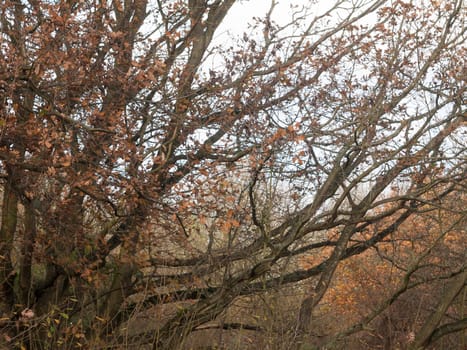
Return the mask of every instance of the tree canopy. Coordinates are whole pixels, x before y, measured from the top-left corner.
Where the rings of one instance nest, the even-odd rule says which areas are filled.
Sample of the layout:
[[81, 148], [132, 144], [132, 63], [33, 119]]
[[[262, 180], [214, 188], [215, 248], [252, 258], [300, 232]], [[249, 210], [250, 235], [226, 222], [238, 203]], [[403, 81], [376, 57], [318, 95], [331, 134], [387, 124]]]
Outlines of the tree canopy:
[[[400, 271], [401, 286], [396, 288], [353, 328], [327, 338], [330, 344], [360, 330], [407, 292], [408, 286], [442, 281], [446, 287], [423, 324], [413, 331], [412, 348], [419, 348], [466, 327], [465, 315], [445, 317], [466, 288], [465, 245], [444, 245], [446, 235], [463, 236], [466, 222], [466, 8], [463, 0], [428, 1], [337, 0], [325, 7], [310, 4], [291, 6], [287, 15], [277, 12], [278, 1], [270, 1], [268, 12], [245, 23], [243, 35], [219, 32], [220, 25], [229, 27], [229, 11], [244, 2], [232, 0], [84, 0], [80, 1], [4, 0], [0, 5], [0, 183], [3, 189], [0, 237], [0, 343], [21, 348], [57, 348], [69, 346], [147, 346], [154, 349], [181, 349], [190, 333], [214, 322], [238, 300], [288, 288], [300, 288], [302, 297], [289, 328], [291, 344], [304, 348], [312, 341], [313, 314], [321, 310], [325, 296], [343, 292], [333, 287], [340, 267], [379, 251]], [[161, 320], [153, 318], [144, 330], [126, 332], [133, 319], [171, 305], [178, 309]], [[418, 246], [415, 230], [400, 239], [400, 228], [423, 217], [436, 224]], [[431, 280], [420, 271], [425, 264], [436, 265]]]

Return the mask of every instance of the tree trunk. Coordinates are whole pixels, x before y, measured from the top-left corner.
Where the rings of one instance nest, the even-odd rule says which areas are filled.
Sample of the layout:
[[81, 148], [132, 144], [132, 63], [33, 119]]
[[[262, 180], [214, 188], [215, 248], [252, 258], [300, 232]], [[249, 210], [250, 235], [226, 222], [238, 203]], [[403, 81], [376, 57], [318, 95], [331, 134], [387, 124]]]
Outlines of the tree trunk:
[[22, 245], [22, 258], [20, 265], [19, 288], [16, 292], [19, 303], [23, 305], [23, 307], [29, 307], [33, 304], [32, 295], [32, 258], [36, 233], [36, 220], [32, 201], [28, 201], [25, 205], [25, 223], [23, 240]]
[[438, 326], [444, 316], [446, 311], [456, 297], [463, 289], [467, 280], [467, 269], [465, 269], [451, 281], [446, 287], [445, 293], [441, 297], [435, 310], [427, 320], [418, 332], [413, 343], [409, 347], [410, 350], [416, 350], [425, 348], [431, 343], [432, 337]]
[[2, 218], [0, 232], [0, 315], [3, 313], [8, 313], [13, 302], [13, 271], [10, 253], [13, 244], [15, 229], [16, 231], [18, 208], [17, 210], [18, 198], [12, 187], [11, 180], [12, 176], [9, 181], [5, 182], [3, 192]]

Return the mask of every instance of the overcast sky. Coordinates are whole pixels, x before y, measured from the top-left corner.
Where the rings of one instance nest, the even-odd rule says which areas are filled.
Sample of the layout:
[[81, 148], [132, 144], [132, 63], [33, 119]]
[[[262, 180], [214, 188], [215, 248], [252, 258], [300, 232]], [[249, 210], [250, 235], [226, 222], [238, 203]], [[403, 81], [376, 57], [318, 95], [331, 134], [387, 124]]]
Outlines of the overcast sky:
[[[241, 34], [246, 30], [248, 22], [249, 24], [253, 17], [264, 17], [271, 5], [272, 0], [240, 0], [234, 4], [219, 29], [219, 33], [231, 32], [233, 34]], [[292, 14], [291, 5], [296, 5], [301, 7], [305, 5], [310, 7], [313, 2], [319, 2], [319, 4], [314, 6], [320, 9], [319, 11], [321, 12], [328, 6], [335, 2], [329, 0], [323, 1], [301, 0], [276, 0], [277, 3], [274, 9], [273, 16], [273, 20], [280, 24], [282, 24], [290, 20]]]

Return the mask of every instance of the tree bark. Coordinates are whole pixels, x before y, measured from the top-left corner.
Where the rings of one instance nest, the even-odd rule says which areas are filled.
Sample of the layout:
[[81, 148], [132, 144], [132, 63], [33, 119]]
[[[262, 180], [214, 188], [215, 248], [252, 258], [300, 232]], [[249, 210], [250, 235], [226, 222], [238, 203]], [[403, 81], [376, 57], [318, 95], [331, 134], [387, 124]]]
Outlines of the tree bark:
[[467, 280], [467, 269], [465, 269], [451, 281], [446, 287], [446, 289], [439, 301], [436, 309], [426, 321], [418, 332], [413, 343], [409, 347], [410, 350], [416, 350], [425, 348], [432, 343], [433, 336], [446, 311], [456, 297], [463, 289]]
[[3, 189], [2, 218], [0, 232], [0, 314], [9, 312], [10, 308], [13, 303], [13, 271], [10, 253], [12, 247], [17, 224], [18, 204], [18, 198], [12, 187], [12, 177], [10, 177], [8, 181], [5, 182]]
[[22, 259], [20, 264], [19, 289], [15, 292], [18, 296], [18, 301], [25, 307], [29, 307], [33, 303], [32, 296], [32, 263], [34, 244], [36, 233], [36, 220], [32, 201], [27, 201], [25, 204], [25, 214], [24, 233], [22, 245]]

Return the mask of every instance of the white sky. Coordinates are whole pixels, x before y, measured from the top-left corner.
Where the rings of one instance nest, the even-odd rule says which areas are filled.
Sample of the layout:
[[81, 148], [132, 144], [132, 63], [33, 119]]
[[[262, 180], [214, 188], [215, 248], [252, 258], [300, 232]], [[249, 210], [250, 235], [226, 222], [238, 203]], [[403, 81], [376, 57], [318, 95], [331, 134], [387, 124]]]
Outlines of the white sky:
[[[232, 7], [217, 32], [221, 34], [227, 32], [235, 35], [242, 34], [247, 28], [247, 24], [251, 22], [253, 17], [264, 17], [270, 8], [272, 0], [238, 0]], [[276, 0], [276, 5], [273, 12], [273, 20], [279, 24], [283, 24], [290, 21], [292, 14], [291, 5], [304, 6], [310, 6], [315, 2], [319, 2], [315, 7], [320, 9], [318, 13], [326, 9], [326, 5], [330, 6], [336, 2], [333, 0], [318, 1], [312, 0]]]

